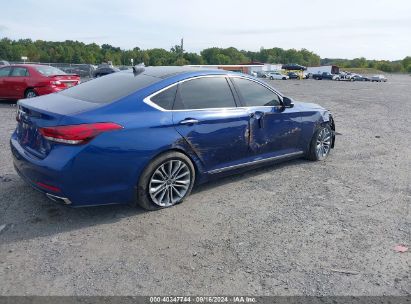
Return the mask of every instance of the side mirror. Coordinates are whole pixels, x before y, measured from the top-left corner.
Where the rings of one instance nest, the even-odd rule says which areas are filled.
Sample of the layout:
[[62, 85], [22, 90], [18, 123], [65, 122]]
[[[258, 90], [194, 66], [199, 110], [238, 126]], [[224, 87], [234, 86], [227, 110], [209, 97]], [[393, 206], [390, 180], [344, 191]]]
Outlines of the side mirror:
[[283, 106], [286, 108], [293, 108], [294, 106], [293, 100], [291, 98], [284, 96], [283, 99]]

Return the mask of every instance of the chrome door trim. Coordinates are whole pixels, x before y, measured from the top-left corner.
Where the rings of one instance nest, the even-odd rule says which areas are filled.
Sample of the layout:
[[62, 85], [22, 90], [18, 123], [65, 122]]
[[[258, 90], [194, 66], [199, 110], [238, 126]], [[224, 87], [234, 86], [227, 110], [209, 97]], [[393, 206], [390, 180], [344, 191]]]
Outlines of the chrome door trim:
[[214, 174], [223, 172], [253, 165], [259, 164], [276, 160], [279, 160], [291, 157], [303, 155], [305, 153], [302, 151], [298, 151], [296, 152], [288, 153], [283, 155], [271, 157], [263, 159], [256, 160], [249, 162], [235, 165], [221, 168], [212, 170], [205, 173], [211, 174]]

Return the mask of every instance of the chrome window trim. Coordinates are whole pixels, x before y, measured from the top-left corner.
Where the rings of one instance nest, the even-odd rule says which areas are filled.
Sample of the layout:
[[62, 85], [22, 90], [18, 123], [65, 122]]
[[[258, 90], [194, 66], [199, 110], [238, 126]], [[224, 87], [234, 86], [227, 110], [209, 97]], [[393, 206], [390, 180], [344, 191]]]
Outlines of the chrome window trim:
[[[203, 75], [191, 77], [174, 83], [154, 92], [143, 99], [143, 102], [152, 107], [160, 111], [165, 112], [176, 112], [199, 111], [204, 111], [227, 110], [243, 109], [260, 108], [277, 108], [280, 106], [244, 106], [232, 107], [210, 108], [188, 109], [184, 109], [174, 110], [172, 109], [168, 110], [161, 107], [154, 103], [151, 98], [172, 87], [178, 85], [187, 81], [203, 78], [219, 77], [230, 78], [240, 78], [255, 82], [256, 83], [261, 85], [269, 90], [278, 96], [282, 103], [282, 95], [267, 85], [259, 81], [239, 75], [215, 74], [213, 75]], [[230, 88], [228, 84], [226, 85]]]

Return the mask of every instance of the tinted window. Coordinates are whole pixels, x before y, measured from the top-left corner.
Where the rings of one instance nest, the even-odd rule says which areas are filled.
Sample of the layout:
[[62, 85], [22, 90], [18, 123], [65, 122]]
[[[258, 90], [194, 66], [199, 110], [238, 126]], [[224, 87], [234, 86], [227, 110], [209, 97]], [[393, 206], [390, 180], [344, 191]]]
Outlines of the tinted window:
[[60, 75], [64, 75], [67, 74], [63, 71], [57, 68], [49, 66], [36, 66], [35, 69], [40, 73], [45, 76]]
[[7, 68], [1, 68], [0, 71], [0, 77], [7, 77], [9, 75], [11, 68], [9, 67], [5, 67]]
[[149, 76], [142, 74], [136, 76], [130, 71], [125, 71], [112, 74], [85, 82], [65, 90], [58, 93], [67, 96], [78, 99], [96, 103], [108, 103], [114, 101], [131, 94], [138, 90], [148, 86], [160, 80], [159, 78]]
[[246, 106], [276, 106], [281, 105], [278, 95], [273, 92], [262, 85], [252, 81], [246, 79], [240, 78], [233, 78], [233, 79], [239, 90], [240, 95], [241, 95]]
[[196, 109], [213, 108], [236, 107], [235, 102], [230, 88], [225, 77], [207, 77], [187, 81], [180, 84], [179, 89], [180, 95], [175, 104], [174, 109]]
[[174, 102], [175, 96], [176, 96], [177, 86], [175, 85], [170, 88], [163, 91], [156, 95], [151, 98], [151, 101], [160, 107], [167, 110], [171, 110]]
[[17, 67], [13, 68], [13, 69], [10, 75], [10, 76], [15, 77], [29, 76], [28, 75], [28, 70], [25, 68], [20, 67]]

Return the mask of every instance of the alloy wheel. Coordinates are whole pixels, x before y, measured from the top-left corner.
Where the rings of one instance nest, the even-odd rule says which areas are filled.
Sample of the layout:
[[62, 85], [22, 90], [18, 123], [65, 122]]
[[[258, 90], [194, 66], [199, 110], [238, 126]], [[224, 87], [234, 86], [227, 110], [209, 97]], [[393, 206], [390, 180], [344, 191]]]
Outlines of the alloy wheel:
[[320, 132], [318, 134], [316, 144], [316, 153], [319, 160], [326, 158], [330, 150], [331, 146], [331, 131], [327, 128], [322, 128]]
[[27, 91], [26, 98], [33, 98], [37, 96], [35, 92], [33, 91], [29, 91], [28, 93]]
[[149, 193], [152, 200], [156, 205], [163, 207], [168, 207], [177, 203], [184, 198], [188, 191], [191, 183], [191, 173], [189, 168], [186, 163], [180, 160], [168, 160], [160, 165], [154, 172], [149, 183]]

